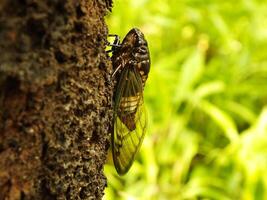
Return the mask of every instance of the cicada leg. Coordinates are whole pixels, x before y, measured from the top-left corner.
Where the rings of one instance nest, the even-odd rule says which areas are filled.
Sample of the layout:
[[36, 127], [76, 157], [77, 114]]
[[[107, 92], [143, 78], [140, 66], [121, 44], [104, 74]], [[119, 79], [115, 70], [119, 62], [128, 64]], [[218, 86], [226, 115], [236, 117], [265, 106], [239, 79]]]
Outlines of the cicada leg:
[[115, 38], [113, 42], [114, 43], [109, 43], [109, 41], [107, 45], [112, 47], [111, 48], [111, 49], [105, 52], [108, 52], [106, 53], [114, 52], [116, 49], [121, 47], [120, 38], [118, 35], [114, 34], [109, 34], [108, 37], [114, 37]]

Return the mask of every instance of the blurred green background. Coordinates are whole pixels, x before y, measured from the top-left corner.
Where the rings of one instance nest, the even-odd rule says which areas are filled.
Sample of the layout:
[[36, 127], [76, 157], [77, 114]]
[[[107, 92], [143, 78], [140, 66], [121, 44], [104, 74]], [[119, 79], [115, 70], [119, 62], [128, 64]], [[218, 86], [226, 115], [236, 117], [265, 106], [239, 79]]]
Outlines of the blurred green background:
[[238, 0], [234, 1], [212, 0], [114, 0], [114, 6], [112, 12], [106, 18], [110, 33], [116, 33], [123, 38], [132, 27], [140, 28], [148, 41], [152, 60], [151, 69], [145, 89], [145, 98], [149, 121], [147, 134], [137, 158], [129, 172], [123, 177], [118, 176], [112, 165], [106, 165], [105, 171], [108, 181], [104, 199], [109, 200], [174, 200], [187, 199], [258, 200], [267, 200], [267, 45], [267, 2], [259, 0]]

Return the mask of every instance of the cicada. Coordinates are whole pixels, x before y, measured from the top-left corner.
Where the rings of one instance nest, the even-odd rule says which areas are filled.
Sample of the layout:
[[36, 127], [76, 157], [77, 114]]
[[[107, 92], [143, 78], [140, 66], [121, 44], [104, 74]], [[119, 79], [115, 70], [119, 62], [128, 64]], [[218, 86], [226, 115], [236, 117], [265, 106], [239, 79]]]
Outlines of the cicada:
[[133, 28], [126, 35], [121, 43], [118, 35], [109, 35], [115, 37], [114, 42], [111, 46], [112, 57], [111, 57], [114, 70], [112, 76], [115, 82], [115, 87], [113, 101], [114, 99], [114, 128], [111, 141], [112, 141], [112, 149], [113, 161], [118, 174], [122, 175], [128, 172], [139, 150], [145, 135], [147, 126], [147, 119], [144, 104], [144, 100], [143, 95], [145, 83], [148, 77], [148, 74], [150, 70], [150, 58], [148, 45], [143, 33], [138, 28]]

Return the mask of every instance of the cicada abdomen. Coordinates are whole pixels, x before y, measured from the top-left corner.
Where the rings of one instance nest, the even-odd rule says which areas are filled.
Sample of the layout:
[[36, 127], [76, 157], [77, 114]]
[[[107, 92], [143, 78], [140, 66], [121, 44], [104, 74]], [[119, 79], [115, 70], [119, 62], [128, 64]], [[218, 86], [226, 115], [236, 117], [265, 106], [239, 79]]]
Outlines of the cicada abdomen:
[[114, 69], [113, 76], [116, 82], [115, 86], [114, 103], [114, 131], [112, 135], [112, 151], [114, 164], [116, 169], [119, 174], [125, 174], [130, 168], [141, 145], [146, 131], [147, 121], [143, 98], [143, 92], [150, 68], [150, 58], [148, 46], [143, 34], [138, 28], [131, 29], [120, 44], [118, 37], [116, 35], [115, 43], [112, 48], [113, 55], [112, 56], [112, 61]]

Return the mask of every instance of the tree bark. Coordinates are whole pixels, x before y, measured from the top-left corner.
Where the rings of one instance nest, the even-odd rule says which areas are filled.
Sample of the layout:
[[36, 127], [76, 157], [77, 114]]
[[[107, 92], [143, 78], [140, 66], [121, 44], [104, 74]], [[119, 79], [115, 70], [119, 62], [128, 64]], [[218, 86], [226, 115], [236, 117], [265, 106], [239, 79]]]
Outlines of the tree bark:
[[111, 101], [113, 88], [111, 83], [110, 76], [112, 69], [111, 64], [105, 52], [105, 40], [108, 31], [103, 17], [111, 6], [111, 0], [0, 0], [0, 7], [0, 200], [37, 199], [101, 199], [106, 185], [106, 179], [103, 173], [103, 169], [109, 144], [109, 136], [112, 119], [112, 110]]

